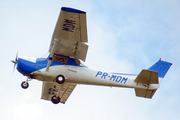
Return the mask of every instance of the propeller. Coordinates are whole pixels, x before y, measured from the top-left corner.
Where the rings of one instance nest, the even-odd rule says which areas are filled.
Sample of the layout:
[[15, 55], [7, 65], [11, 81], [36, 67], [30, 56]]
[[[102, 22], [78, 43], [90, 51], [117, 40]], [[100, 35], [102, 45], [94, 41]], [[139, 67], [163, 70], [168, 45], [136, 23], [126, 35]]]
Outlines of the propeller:
[[14, 70], [18, 61], [18, 52], [17, 52], [15, 60], [12, 60], [10, 61], [14, 63], [13, 73], [14, 71]]

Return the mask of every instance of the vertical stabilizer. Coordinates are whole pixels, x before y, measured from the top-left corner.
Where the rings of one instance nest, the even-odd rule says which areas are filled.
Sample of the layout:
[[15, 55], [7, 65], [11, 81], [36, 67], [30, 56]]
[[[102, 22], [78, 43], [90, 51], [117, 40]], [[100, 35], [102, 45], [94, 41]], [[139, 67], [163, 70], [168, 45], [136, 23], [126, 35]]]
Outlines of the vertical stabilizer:
[[164, 78], [164, 77], [171, 66], [173, 64], [165, 61], [160, 60], [157, 62], [148, 69], [154, 71], [158, 72], [158, 77]]

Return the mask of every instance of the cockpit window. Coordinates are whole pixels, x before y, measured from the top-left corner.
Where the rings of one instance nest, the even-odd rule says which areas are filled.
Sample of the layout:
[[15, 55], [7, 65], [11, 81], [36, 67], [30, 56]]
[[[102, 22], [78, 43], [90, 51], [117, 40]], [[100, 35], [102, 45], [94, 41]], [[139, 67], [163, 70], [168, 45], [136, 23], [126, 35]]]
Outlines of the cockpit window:
[[85, 67], [86, 66], [84, 62], [80, 60], [78, 61], [80, 61], [79, 65]]
[[48, 52], [44, 54], [41, 58], [46, 58], [44, 59], [49, 58], [47, 57], [51, 54]]
[[66, 63], [67, 65], [68, 61], [68, 57], [60, 55], [54, 54], [56, 55], [54, 55], [52, 60], [55, 61], [63, 63]]
[[84, 64], [80, 63], [80, 66], [86, 66]]
[[[61, 55], [55, 55], [57, 54], [54, 55], [52, 60], [55, 61], [67, 64], [68, 62], [68, 57]], [[75, 59], [76, 64], [81, 66], [84, 67], [85, 67], [85, 66], [84, 62], [78, 59]], [[41, 58], [47, 59], [49, 57], [50, 53], [48, 52], [44, 54]]]

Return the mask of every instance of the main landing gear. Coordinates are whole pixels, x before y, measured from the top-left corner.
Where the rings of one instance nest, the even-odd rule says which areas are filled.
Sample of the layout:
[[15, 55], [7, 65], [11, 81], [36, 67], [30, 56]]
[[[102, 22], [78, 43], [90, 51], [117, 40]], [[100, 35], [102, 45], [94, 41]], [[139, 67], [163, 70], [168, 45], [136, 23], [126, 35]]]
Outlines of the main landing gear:
[[[57, 75], [55, 79], [55, 80], [59, 85], [59, 89], [55, 95], [54, 96], [53, 95], [51, 99], [52, 103], [57, 104], [61, 101], [60, 96], [59, 98], [59, 94], [63, 86], [65, 81], [65, 77], [62, 75]], [[27, 89], [29, 86], [28, 80], [29, 81], [31, 81], [31, 79], [29, 76], [25, 82], [24, 80], [21, 84], [21, 86], [23, 89]]]
[[56, 82], [59, 84], [61, 84], [65, 82], [65, 77], [62, 75], [58, 75], [56, 78]]
[[51, 99], [52, 103], [57, 104], [60, 102], [60, 97], [58, 95], [58, 98], [55, 94], [54, 97], [53, 95]]
[[58, 75], [55, 79], [58, 84], [60, 85], [59, 88], [58, 93], [57, 91], [56, 95], [52, 96], [51, 101], [53, 102], [51, 103], [58, 104], [60, 101], [60, 97], [58, 96], [60, 92], [62, 87], [63, 87], [64, 84], [63, 84], [65, 81], [65, 77], [62, 75]]

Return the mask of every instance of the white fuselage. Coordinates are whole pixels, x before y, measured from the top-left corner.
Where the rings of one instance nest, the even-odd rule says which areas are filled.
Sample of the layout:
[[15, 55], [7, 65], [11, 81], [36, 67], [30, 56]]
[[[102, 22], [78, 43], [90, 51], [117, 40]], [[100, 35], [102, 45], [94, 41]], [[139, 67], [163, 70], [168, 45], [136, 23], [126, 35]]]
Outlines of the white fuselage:
[[55, 82], [55, 79], [57, 75], [61, 75], [65, 76], [66, 81], [64, 82], [69, 83], [86, 84], [91, 85], [112, 86], [110, 87], [123, 87], [134, 88], [153, 89], [157, 89], [159, 86], [159, 84], [151, 84], [148, 86], [144, 84], [140, 83], [136, 84], [138, 83], [134, 82], [134, 81], [136, 77], [135, 75], [131, 75], [116, 73], [112, 73], [90, 69], [86, 67], [73, 66], [65, 65], [59, 65], [55, 66], [51, 66], [47, 72], [45, 68], [37, 71], [33, 72], [34, 75], [36, 75], [36, 79], [43, 81], [51, 81]]

